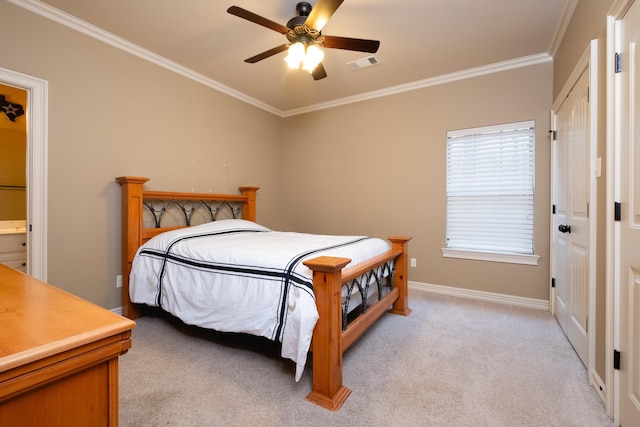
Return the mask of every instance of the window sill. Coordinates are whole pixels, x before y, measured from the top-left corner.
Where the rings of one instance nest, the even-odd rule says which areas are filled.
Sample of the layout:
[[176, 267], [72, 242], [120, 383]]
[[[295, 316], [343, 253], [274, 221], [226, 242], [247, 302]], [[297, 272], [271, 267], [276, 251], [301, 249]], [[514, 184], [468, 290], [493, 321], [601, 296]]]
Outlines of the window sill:
[[540, 257], [536, 255], [525, 255], [505, 254], [489, 253], [454, 250], [446, 248], [442, 248], [443, 257], [448, 258], [454, 258], [476, 260], [509, 263], [531, 265], [537, 265]]

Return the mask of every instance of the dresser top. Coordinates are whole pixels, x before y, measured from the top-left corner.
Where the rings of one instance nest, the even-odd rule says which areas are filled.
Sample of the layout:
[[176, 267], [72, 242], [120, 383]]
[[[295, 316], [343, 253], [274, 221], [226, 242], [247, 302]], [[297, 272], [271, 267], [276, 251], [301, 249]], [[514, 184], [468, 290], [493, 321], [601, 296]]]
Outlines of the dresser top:
[[135, 322], [18, 271], [0, 264], [0, 373], [8, 370], [61, 352], [133, 329]]

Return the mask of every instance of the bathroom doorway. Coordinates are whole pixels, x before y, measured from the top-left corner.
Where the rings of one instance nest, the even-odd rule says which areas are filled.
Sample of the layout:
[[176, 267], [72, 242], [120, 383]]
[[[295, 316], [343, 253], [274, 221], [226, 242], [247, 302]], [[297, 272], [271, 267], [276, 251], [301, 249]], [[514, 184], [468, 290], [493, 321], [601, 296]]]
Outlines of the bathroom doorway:
[[5, 160], [5, 152], [0, 153], [0, 184], [3, 188], [0, 193], [10, 193], [0, 196], [0, 241], [7, 235], [15, 235], [10, 239], [10, 249], [1, 249], [4, 243], [0, 242], [0, 261], [9, 265], [15, 255], [13, 249], [17, 245], [27, 259], [11, 266], [22, 267], [27, 274], [43, 281], [47, 280], [47, 161], [48, 83], [43, 80], [0, 67], [0, 94], [5, 97], [0, 99], [0, 130], [0, 144], [17, 153], [9, 154], [11, 160]]
[[23, 272], [27, 273], [27, 248], [26, 231], [27, 209], [27, 122], [26, 117], [28, 92], [23, 89], [0, 83], [0, 262]]

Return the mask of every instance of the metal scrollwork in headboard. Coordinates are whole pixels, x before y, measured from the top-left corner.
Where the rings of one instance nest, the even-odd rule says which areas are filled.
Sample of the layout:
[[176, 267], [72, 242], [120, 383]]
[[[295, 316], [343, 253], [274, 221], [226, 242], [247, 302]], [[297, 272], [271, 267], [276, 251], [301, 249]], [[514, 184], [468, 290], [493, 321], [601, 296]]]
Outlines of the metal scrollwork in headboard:
[[221, 211], [228, 210], [234, 219], [242, 218], [242, 210], [244, 203], [240, 202], [218, 201], [206, 201], [200, 200], [196, 201], [186, 200], [164, 200], [158, 199], [156, 200], [147, 200], [143, 202], [143, 206], [152, 214], [154, 223], [156, 228], [161, 228], [162, 218], [169, 208], [175, 206], [182, 214], [184, 218], [184, 225], [191, 226], [193, 215], [199, 208], [203, 208], [204, 211], [208, 213], [208, 221], [216, 221]]

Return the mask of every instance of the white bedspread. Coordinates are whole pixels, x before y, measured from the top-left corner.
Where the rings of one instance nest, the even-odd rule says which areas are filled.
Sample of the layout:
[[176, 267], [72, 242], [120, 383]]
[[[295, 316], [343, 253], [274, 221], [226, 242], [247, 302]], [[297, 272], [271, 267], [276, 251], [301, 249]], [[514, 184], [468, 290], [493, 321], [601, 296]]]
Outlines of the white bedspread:
[[312, 285], [312, 272], [301, 262], [322, 255], [350, 258], [353, 265], [390, 250], [390, 244], [384, 240], [362, 236], [335, 236], [273, 231], [250, 221], [230, 219], [167, 232], [155, 237], [140, 247], [134, 260], [130, 277], [130, 296], [132, 302], [161, 307], [186, 323], [223, 332], [241, 332], [264, 337], [282, 342], [281, 356], [296, 362], [296, 382], [301, 378], [314, 328], [318, 317]]

